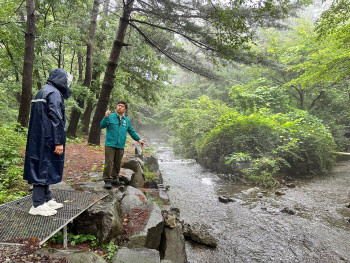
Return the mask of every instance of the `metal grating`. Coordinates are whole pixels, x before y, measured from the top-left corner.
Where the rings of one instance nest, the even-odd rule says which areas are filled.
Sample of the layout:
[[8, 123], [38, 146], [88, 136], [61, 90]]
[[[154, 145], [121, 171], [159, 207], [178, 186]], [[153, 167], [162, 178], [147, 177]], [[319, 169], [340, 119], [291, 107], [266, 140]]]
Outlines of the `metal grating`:
[[99, 194], [95, 193], [72, 191], [60, 190], [53, 189], [51, 190], [53, 199], [60, 203], [64, 204], [63, 208], [57, 210], [57, 215], [45, 217], [43, 216], [34, 216], [27, 213], [32, 205], [32, 195], [1, 205], [0, 206], [0, 242], [15, 243], [22, 239], [40, 238], [42, 244], [48, 240], [53, 235], [65, 226], [72, 220], [98, 201], [108, 195], [104, 193]]

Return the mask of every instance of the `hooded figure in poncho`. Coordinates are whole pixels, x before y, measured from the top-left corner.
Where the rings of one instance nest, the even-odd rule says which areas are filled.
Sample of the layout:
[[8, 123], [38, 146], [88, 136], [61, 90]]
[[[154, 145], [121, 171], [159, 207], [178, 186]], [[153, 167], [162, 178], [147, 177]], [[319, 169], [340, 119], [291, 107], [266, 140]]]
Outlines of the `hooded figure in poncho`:
[[33, 205], [28, 213], [35, 215], [50, 216], [57, 213], [56, 209], [63, 207], [63, 204], [58, 203], [52, 199], [49, 185], [59, 183], [62, 179], [64, 163], [64, 152], [66, 136], [66, 125], [64, 99], [67, 99], [73, 93], [68, 89], [73, 77], [62, 69], [58, 68], [51, 71], [48, 79], [46, 83], [36, 95], [32, 101], [30, 120], [28, 131], [24, 170], [24, 174], [23, 178], [33, 185]]

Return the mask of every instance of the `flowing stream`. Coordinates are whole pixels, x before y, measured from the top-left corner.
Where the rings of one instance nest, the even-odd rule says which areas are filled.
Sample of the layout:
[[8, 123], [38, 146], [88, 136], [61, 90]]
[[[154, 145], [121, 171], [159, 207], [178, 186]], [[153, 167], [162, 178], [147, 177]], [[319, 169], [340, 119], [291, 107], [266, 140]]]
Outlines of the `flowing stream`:
[[[350, 161], [338, 163], [330, 175], [299, 180], [296, 184], [296, 188], [282, 189], [287, 194], [278, 196], [271, 190], [258, 195], [245, 192], [252, 186], [243, 185], [206, 170], [192, 160], [177, 158], [170, 147], [165, 147], [160, 144], [157, 148], [157, 155], [165, 184], [170, 186], [168, 192], [172, 205], [180, 209], [182, 219], [189, 223], [198, 222], [207, 224], [213, 228], [213, 232], [219, 241], [216, 250], [189, 242], [185, 243], [189, 263], [264, 262], [350, 262], [350, 226], [349, 221], [350, 209], [345, 206], [350, 200]], [[227, 195], [236, 201], [225, 204], [218, 201], [218, 195]], [[294, 215], [280, 212], [285, 208], [294, 211]]]

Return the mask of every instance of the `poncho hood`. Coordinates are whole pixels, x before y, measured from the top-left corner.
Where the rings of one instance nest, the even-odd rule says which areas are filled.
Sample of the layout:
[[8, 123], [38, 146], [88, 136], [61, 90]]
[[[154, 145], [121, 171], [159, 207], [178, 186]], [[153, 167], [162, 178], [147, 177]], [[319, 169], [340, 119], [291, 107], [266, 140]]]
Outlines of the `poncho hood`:
[[71, 95], [72, 93], [68, 86], [67, 76], [67, 72], [64, 70], [60, 68], [55, 68], [57, 69], [54, 69], [50, 72], [49, 77], [47, 81], [48, 84], [52, 85], [58, 89], [61, 93], [64, 99], [68, 99]]

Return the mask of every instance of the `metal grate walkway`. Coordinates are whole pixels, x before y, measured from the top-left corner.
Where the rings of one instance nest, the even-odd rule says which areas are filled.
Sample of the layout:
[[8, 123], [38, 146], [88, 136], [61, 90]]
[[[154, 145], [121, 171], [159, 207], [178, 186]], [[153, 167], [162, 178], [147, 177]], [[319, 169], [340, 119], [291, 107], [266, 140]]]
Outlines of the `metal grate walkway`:
[[47, 217], [30, 215], [28, 212], [32, 204], [32, 195], [1, 205], [0, 206], [0, 242], [13, 243], [17, 243], [22, 239], [40, 238], [40, 244], [42, 244], [46, 241], [75, 218], [98, 201], [109, 194], [99, 193], [101, 194], [84, 192], [58, 190], [54, 189], [51, 190], [53, 199], [60, 203], [64, 203], [64, 208], [58, 209], [56, 215]]

